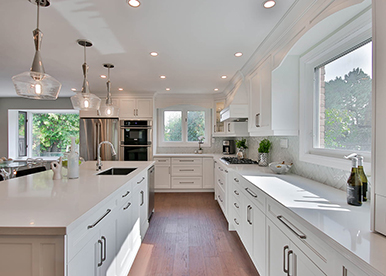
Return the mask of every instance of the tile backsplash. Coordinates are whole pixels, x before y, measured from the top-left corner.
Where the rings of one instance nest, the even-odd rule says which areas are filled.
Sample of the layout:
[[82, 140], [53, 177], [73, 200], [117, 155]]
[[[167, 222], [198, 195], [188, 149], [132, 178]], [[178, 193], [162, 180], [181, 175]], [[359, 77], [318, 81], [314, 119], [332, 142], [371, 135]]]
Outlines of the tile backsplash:
[[[299, 160], [299, 137], [245, 137], [247, 141], [248, 148], [247, 152], [247, 158], [257, 160], [258, 153], [257, 149], [259, 144], [262, 139], [267, 138], [272, 142], [272, 147], [269, 156], [269, 162], [278, 161], [284, 161], [289, 163], [293, 162], [293, 167], [291, 168], [291, 172], [300, 176], [311, 179], [342, 190], [346, 190], [346, 182], [350, 173], [350, 164], [348, 164], [347, 170], [341, 170], [305, 162]], [[215, 142], [209, 147], [203, 148], [203, 153], [222, 153], [222, 144], [223, 140], [232, 140], [241, 139], [241, 137], [235, 137], [231, 138], [215, 138]], [[167, 148], [158, 148], [157, 153], [193, 153], [198, 147], [185, 148], [187, 147], [175, 148]], [[288, 148], [280, 148], [280, 139], [288, 139]]]

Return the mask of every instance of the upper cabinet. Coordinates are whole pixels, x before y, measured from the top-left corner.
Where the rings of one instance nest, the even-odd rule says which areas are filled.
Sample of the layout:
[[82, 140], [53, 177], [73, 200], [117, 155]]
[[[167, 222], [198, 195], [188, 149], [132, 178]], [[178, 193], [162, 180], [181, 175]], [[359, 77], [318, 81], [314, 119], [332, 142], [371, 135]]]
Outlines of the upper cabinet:
[[147, 98], [143, 99], [139, 98], [131, 99], [121, 99], [120, 102], [120, 117], [126, 119], [131, 119], [152, 118], [153, 116], [153, 100]]
[[248, 126], [246, 122], [220, 122], [221, 116], [220, 112], [224, 109], [225, 103], [224, 99], [223, 101], [217, 101], [214, 103], [213, 114], [213, 131], [212, 136], [215, 137], [228, 137], [245, 136], [249, 136], [248, 131]]
[[248, 129], [250, 136], [294, 136], [298, 135], [298, 57], [288, 56], [278, 68], [272, 71], [272, 59], [269, 55], [258, 67], [251, 76], [249, 80], [250, 92]]

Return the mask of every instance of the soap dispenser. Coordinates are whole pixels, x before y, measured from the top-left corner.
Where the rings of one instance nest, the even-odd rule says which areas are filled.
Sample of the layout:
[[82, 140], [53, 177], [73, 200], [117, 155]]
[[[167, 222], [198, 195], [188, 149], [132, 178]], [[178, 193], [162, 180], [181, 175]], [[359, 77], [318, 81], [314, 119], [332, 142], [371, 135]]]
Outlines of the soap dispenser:
[[357, 154], [352, 154], [344, 157], [348, 159], [352, 160], [352, 167], [350, 176], [348, 180], [347, 181], [347, 202], [349, 205], [360, 206], [362, 205], [362, 184], [361, 179], [359, 175], [358, 168], [358, 161]]
[[69, 154], [68, 155], [68, 172], [67, 177], [70, 179], [75, 179], [79, 177], [79, 156], [77, 152], [75, 150], [75, 137], [70, 137], [71, 139], [71, 150]]

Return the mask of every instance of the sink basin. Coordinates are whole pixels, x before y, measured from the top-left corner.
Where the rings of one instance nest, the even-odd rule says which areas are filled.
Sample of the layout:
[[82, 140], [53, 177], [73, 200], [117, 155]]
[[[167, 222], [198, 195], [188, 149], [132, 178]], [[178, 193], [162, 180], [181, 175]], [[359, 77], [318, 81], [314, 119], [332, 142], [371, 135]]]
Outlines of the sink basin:
[[136, 170], [136, 168], [110, 168], [110, 169], [103, 171], [99, 173], [96, 174], [98, 175], [127, 175]]

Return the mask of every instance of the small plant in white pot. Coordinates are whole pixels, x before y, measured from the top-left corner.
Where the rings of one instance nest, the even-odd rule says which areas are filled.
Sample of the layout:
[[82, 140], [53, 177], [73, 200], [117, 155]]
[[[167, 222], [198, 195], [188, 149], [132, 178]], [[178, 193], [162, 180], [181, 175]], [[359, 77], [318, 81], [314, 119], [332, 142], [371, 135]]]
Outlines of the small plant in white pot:
[[260, 142], [258, 150], [258, 162], [259, 166], [268, 166], [269, 162], [268, 161], [268, 154], [272, 144], [268, 139], [264, 139]]
[[246, 154], [245, 150], [249, 148], [248, 147], [246, 144], [246, 140], [247, 139], [243, 138], [240, 140], [236, 140], [236, 146], [238, 149], [237, 156], [239, 159], [246, 158]]

